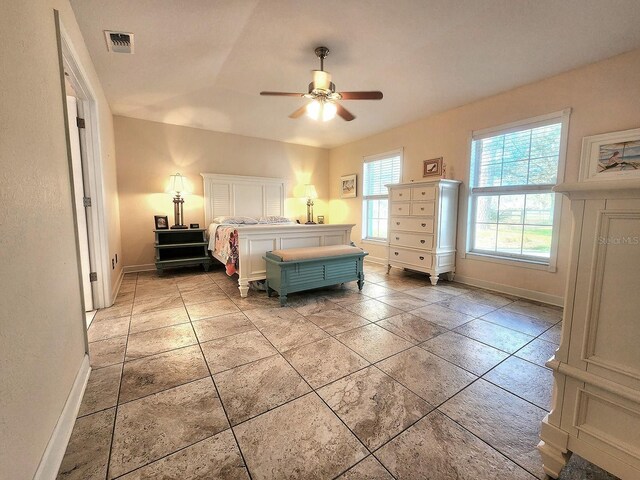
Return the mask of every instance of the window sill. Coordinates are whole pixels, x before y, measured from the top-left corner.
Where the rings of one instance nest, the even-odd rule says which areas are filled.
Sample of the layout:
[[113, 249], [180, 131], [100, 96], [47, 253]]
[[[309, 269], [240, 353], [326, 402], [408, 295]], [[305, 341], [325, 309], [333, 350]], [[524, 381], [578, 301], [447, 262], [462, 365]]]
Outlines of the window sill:
[[490, 255], [471, 252], [467, 252], [463, 258], [501, 264], [536, 270], [547, 271], [553, 273], [557, 271], [556, 266], [550, 263], [538, 262], [532, 260], [518, 259]]
[[363, 239], [360, 241], [364, 244], [368, 244], [382, 246], [386, 246], [388, 242], [386, 241], [388, 240], [379, 240], [367, 239]]

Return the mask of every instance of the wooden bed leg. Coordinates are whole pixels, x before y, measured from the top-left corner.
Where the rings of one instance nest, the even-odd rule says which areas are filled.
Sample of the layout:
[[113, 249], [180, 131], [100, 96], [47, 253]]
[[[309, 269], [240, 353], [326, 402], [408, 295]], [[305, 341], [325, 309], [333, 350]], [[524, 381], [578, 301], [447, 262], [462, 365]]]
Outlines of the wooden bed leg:
[[388, 264], [387, 269], [387, 275], [389, 274], [392, 267], [390, 264]]
[[364, 285], [364, 274], [362, 274], [359, 278], [357, 283], [359, 290], [360, 291], [361, 291]]
[[283, 307], [286, 305], [287, 297], [286, 295], [282, 294], [281, 294], [279, 298], [280, 298], [280, 306]]
[[247, 281], [238, 280], [238, 282], [240, 293], [242, 298], [246, 298], [248, 296], [249, 286], [249, 282]]
[[439, 278], [439, 276], [437, 275], [430, 275], [430, 277], [429, 278], [432, 285], [432, 286], [436, 286], [438, 282]]

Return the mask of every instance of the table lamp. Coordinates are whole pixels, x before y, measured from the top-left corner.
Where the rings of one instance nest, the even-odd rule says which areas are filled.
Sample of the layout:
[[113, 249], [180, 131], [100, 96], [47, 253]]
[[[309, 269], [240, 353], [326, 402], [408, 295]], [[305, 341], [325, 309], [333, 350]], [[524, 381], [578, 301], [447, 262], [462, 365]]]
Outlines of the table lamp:
[[169, 228], [173, 229], [187, 229], [188, 227], [183, 224], [183, 208], [184, 200], [181, 196], [181, 193], [186, 193], [186, 184], [185, 177], [178, 173], [170, 176], [170, 181], [168, 191], [174, 195], [173, 201], [174, 205], [174, 216], [175, 224]]
[[305, 196], [307, 199], [307, 220], [306, 224], [316, 224], [313, 220], [313, 207], [314, 203], [313, 200], [318, 198], [317, 192], [315, 186], [311, 184], [307, 184], [305, 187]]

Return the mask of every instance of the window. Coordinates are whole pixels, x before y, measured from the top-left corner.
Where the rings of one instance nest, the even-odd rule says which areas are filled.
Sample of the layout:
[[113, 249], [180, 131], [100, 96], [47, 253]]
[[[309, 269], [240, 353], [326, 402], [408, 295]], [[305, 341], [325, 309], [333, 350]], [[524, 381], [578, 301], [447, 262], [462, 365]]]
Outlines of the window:
[[558, 182], [563, 168], [569, 110], [503, 127], [473, 133], [471, 150], [470, 195], [470, 220], [468, 253], [554, 266], [555, 246], [557, 242], [557, 222], [560, 204], [552, 190]]
[[388, 190], [385, 185], [400, 182], [401, 176], [402, 150], [364, 158], [363, 188], [363, 221], [362, 236], [364, 240], [387, 241], [388, 217]]

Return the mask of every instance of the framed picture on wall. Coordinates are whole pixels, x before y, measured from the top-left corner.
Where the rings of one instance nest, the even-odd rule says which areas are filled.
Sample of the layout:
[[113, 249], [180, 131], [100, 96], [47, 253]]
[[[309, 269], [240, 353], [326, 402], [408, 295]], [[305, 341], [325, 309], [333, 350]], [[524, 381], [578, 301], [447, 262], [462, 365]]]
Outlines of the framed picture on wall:
[[442, 176], [443, 170], [443, 157], [423, 161], [423, 177]]
[[622, 178], [640, 178], [640, 129], [636, 129], [584, 137], [582, 147], [582, 153], [579, 177], [580, 181], [607, 180], [614, 180]]
[[169, 229], [168, 221], [168, 217], [166, 216], [161, 216], [157, 215], [155, 216], [154, 217], [155, 229], [158, 230]]
[[341, 177], [340, 182], [340, 188], [341, 198], [353, 198], [357, 197], [357, 174], [349, 174]]

